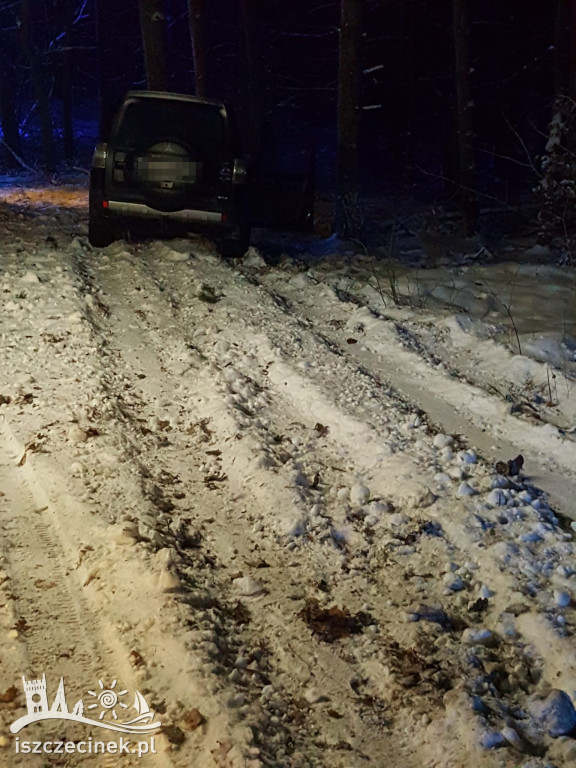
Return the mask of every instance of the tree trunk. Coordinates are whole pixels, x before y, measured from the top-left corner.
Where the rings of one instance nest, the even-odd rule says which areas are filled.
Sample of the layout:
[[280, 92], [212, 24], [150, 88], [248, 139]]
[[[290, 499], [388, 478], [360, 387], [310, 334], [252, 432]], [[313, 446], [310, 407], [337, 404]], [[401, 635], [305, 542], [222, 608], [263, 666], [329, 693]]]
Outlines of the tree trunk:
[[412, 167], [409, 161], [409, 151], [415, 112], [416, 60], [416, 23], [418, 12], [414, 0], [407, 0], [398, 7], [399, 19], [399, 36], [400, 44], [397, 58], [394, 63], [397, 68], [395, 99], [395, 106], [390, 116], [393, 121], [394, 129], [391, 139], [390, 150], [394, 166], [403, 171], [404, 184], [409, 184]]
[[244, 109], [246, 117], [246, 142], [251, 154], [257, 154], [261, 142], [265, 107], [264, 88], [264, 78], [262, 66], [259, 13], [259, 0], [242, 0], [242, 14], [245, 67]]
[[462, 229], [464, 235], [471, 235], [476, 231], [478, 222], [478, 211], [477, 194], [475, 188], [476, 180], [474, 150], [474, 139], [473, 104], [470, 77], [471, 64], [470, 57], [470, 37], [469, 0], [453, 0], [453, 32], [455, 60], [457, 152], [458, 166], [457, 170], [462, 216]]
[[62, 56], [62, 80], [63, 140], [64, 158], [68, 161], [73, 160], [74, 152], [73, 112], [72, 107], [73, 100], [72, 95], [72, 54], [71, 50], [75, 8], [73, 0], [67, 0], [65, 8], [65, 25], [64, 48]]
[[574, 31], [576, 27], [576, 2], [572, 0], [558, 0], [556, 14], [554, 34], [554, 92], [555, 98], [565, 96], [574, 99], [576, 95], [576, 35]]
[[363, 217], [359, 197], [359, 169], [358, 146], [360, 108], [359, 97], [361, 20], [362, 0], [341, 0], [341, 13], [339, 43], [337, 128], [337, 207], [336, 226], [338, 234], [342, 237], [357, 239], [363, 239]]
[[548, 139], [542, 159], [542, 176], [539, 184], [541, 235], [543, 243], [556, 238], [562, 249], [562, 258], [573, 264], [576, 259], [576, 216], [574, 207], [573, 190], [576, 184], [576, 163], [575, 159], [576, 141], [576, 0], [557, 0], [554, 36], [554, 100], [548, 134]]
[[206, 53], [204, 19], [204, 0], [188, 0], [188, 11], [190, 35], [192, 46], [194, 66], [195, 90], [196, 96], [204, 98], [207, 94], [206, 69]]
[[99, 137], [103, 140], [107, 137], [117, 105], [121, 96], [125, 91], [125, 87], [121, 85], [118, 76], [118, 45], [114, 38], [113, 31], [114, 8], [117, 7], [117, 0], [97, 0], [95, 7], [97, 67], [99, 114]]
[[139, 0], [140, 20], [141, 30], [144, 52], [144, 59], [148, 90], [169, 91], [169, 81], [167, 61], [167, 30], [165, 6], [165, 0]]
[[[4, 141], [9, 148], [19, 156], [21, 153], [21, 141], [18, 122], [16, 114], [16, 110], [12, 80], [9, 78], [4, 78], [0, 85], [0, 119]], [[18, 167], [19, 164], [10, 153], [8, 153], [5, 162], [9, 167]]]
[[576, 0], [558, 0], [556, 12], [554, 34], [554, 91], [553, 118], [551, 123], [548, 149], [551, 159], [557, 160], [564, 150], [568, 150], [573, 153], [576, 147], [576, 137], [573, 130], [575, 115], [574, 105], [576, 98]]
[[[0, 27], [0, 68], [4, 75], [0, 81], [0, 122], [5, 143], [7, 147], [18, 155], [21, 155], [21, 140], [15, 102], [14, 83], [15, 74], [10, 61], [8, 34], [4, 29]], [[2, 161], [4, 166], [11, 168], [18, 167], [19, 164], [10, 151], [2, 152]]]
[[30, 0], [20, 0], [20, 41], [23, 54], [29, 66], [33, 90], [38, 109], [41, 127], [41, 138], [45, 170], [50, 171], [54, 170], [55, 162], [54, 141], [49, 90], [40, 56], [32, 38], [30, 6]]

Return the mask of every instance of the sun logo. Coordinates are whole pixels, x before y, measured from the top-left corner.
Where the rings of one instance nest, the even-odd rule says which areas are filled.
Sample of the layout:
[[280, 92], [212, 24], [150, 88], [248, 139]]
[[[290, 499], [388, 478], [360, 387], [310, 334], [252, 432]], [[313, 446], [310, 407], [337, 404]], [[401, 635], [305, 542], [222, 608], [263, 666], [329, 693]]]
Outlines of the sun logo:
[[115, 679], [107, 690], [102, 680], [98, 680], [101, 690], [99, 693], [88, 691], [89, 695], [97, 699], [97, 702], [88, 705], [88, 709], [94, 709], [99, 706], [103, 708], [99, 715], [99, 720], [103, 719], [105, 714], [110, 711], [114, 719], [118, 719], [115, 709], [118, 706], [127, 709], [129, 705], [119, 701], [119, 697], [124, 695], [129, 691], [125, 690], [117, 692], [114, 689], [117, 682]]

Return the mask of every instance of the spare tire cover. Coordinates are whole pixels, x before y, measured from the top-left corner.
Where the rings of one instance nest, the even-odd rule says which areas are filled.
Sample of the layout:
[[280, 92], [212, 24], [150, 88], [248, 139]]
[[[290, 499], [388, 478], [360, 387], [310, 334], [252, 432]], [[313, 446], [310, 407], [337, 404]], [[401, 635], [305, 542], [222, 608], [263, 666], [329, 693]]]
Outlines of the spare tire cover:
[[187, 195], [200, 184], [202, 173], [202, 163], [192, 159], [186, 147], [175, 141], [169, 140], [155, 143], [134, 157], [133, 177], [144, 194], [148, 205], [157, 209], [166, 211], [177, 210], [183, 206]]

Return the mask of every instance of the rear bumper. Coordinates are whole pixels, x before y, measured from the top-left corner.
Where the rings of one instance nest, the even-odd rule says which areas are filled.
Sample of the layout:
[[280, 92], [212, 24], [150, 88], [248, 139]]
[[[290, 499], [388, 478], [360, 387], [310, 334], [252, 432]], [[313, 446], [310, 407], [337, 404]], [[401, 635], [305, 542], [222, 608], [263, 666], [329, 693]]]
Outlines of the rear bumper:
[[164, 221], [182, 225], [191, 224], [200, 224], [213, 225], [224, 224], [228, 218], [222, 212], [187, 209], [171, 212], [160, 211], [144, 204], [109, 200], [107, 207], [102, 209], [104, 214], [118, 215], [118, 216], [155, 221]]

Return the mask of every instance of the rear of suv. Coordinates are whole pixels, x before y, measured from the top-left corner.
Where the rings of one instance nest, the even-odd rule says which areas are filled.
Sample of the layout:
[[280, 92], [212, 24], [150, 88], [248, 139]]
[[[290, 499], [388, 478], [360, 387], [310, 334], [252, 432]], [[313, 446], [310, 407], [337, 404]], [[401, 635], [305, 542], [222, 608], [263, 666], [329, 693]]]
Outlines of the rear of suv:
[[249, 246], [250, 227], [247, 209], [247, 170], [239, 149], [236, 128], [228, 110], [222, 102], [179, 94], [149, 91], [131, 91], [126, 96], [112, 124], [106, 143], [99, 143], [95, 149], [90, 177], [89, 206], [89, 241], [93, 246], [104, 247], [128, 232], [167, 236], [189, 232], [205, 233], [217, 241], [223, 256], [241, 256]]

